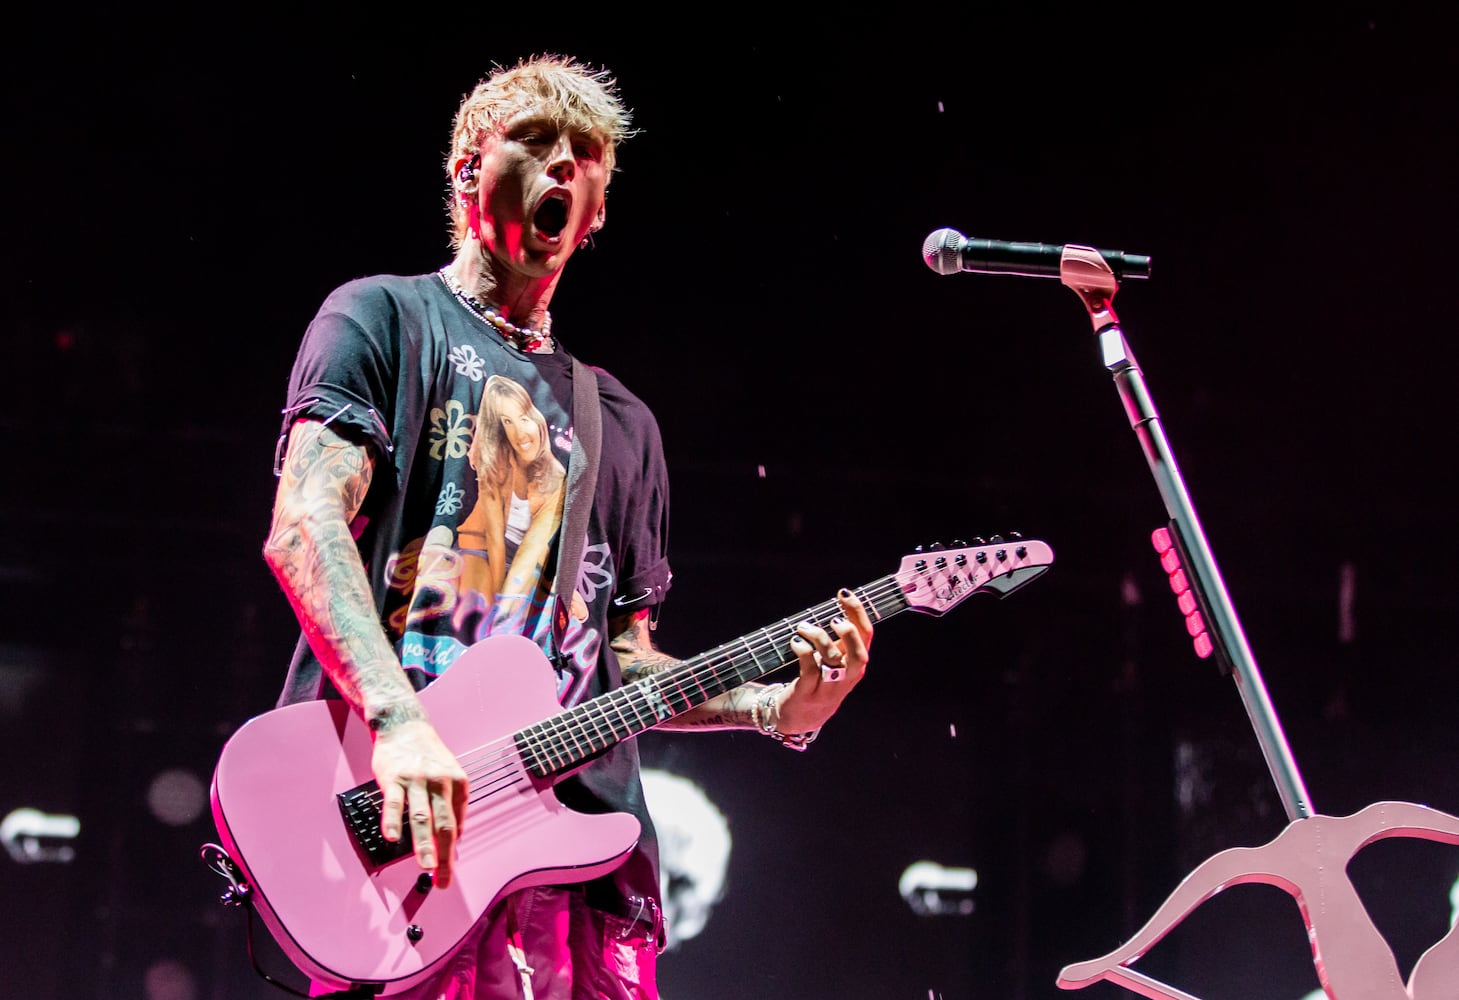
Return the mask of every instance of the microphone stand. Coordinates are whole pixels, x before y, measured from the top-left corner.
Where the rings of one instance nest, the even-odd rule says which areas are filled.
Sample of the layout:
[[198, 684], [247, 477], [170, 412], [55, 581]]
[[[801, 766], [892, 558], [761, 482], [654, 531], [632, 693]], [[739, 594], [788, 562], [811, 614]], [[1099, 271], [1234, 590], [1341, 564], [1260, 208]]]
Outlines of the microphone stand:
[[1145, 380], [1116, 317], [1111, 301], [1120, 286], [1117, 277], [1097, 249], [1070, 244], [1064, 248], [1060, 266], [1060, 281], [1079, 296], [1090, 316], [1105, 368], [1111, 373], [1131, 426], [1139, 441], [1169, 514], [1173, 534], [1217, 649], [1231, 667], [1240, 694], [1290, 820], [1313, 816], [1313, 808], [1278, 720], [1165, 435]]

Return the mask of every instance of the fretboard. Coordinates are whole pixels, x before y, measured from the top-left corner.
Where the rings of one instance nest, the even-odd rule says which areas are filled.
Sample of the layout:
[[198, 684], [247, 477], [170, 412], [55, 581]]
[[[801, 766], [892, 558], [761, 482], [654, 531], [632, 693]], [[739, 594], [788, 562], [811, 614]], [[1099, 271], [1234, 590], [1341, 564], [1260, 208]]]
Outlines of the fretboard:
[[[512, 735], [526, 768], [540, 778], [567, 771], [621, 741], [636, 736], [745, 683], [754, 681], [797, 660], [789, 645], [801, 622], [809, 621], [829, 631], [830, 622], [841, 613], [839, 604], [832, 599], [688, 659], [671, 669], [605, 693]], [[875, 623], [909, 608], [896, 576], [888, 576], [854, 590]]]

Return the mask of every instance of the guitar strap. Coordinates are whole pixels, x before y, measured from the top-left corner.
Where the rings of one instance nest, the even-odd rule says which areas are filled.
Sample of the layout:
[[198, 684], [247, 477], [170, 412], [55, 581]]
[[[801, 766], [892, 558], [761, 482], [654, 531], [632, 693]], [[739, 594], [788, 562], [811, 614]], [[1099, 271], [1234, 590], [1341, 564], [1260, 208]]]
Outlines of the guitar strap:
[[553, 623], [553, 656], [559, 658], [586, 545], [587, 525], [597, 479], [602, 427], [596, 377], [591, 368], [573, 357], [573, 439], [569, 462], [564, 512], [559, 544], [554, 590], [556, 601]]

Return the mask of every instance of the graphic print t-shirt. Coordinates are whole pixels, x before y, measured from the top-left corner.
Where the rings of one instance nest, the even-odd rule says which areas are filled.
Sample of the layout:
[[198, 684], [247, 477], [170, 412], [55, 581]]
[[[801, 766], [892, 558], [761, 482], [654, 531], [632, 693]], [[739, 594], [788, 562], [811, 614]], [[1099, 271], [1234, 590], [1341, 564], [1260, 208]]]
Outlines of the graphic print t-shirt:
[[[547, 653], [554, 651], [552, 587], [567, 468], [573, 440], [572, 359], [562, 348], [545, 355], [519, 353], [449, 292], [438, 275], [362, 277], [329, 294], [303, 338], [289, 381], [282, 433], [303, 417], [324, 421], [340, 435], [368, 445], [376, 463], [370, 490], [352, 527], [382, 622], [418, 690], [442, 674], [474, 643], [503, 632], [528, 635]], [[610, 374], [595, 368], [602, 415], [600, 462], [584, 554], [559, 651], [541, 659], [565, 708], [622, 683], [606, 636], [608, 614], [655, 606], [663, 599], [671, 577], [665, 553], [668, 485], [659, 429], [649, 409]], [[645, 824], [638, 854], [613, 875], [625, 893], [658, 897], [653, 836], [637, 779], [637, 747], [631, 740], [618, 744], [557, 787], [563, 798], [586, 811], [630, 811]], [[279, 704], [336, 695], [316, 657], [301, 636]]]

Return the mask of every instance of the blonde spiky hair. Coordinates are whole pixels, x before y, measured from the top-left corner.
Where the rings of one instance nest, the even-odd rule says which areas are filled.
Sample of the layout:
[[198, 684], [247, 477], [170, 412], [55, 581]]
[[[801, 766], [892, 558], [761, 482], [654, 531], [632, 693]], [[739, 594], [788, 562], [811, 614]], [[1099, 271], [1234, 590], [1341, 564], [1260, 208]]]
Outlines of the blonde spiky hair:
[[484, 140], [498, 131], [503, 123], [528, 106], [537, 106], [559, 125], [598, 133], [604, 139], [604, 164], [611, 178], [618, 144], [633, 134], [632, 113], [619, 97], [617, 81], [606, 69], [596, 68], [566, 55], [542, 54], [523, 58], [510, 68], [496, 67], [465, 96], [455, 116], [450, 148], [446, 157], [446, 171], [452, 187], [448, 197], [453, 247], [459, 249], [467, 234], [467, 218], [455, 194], [452, 164], [479, 151]]

